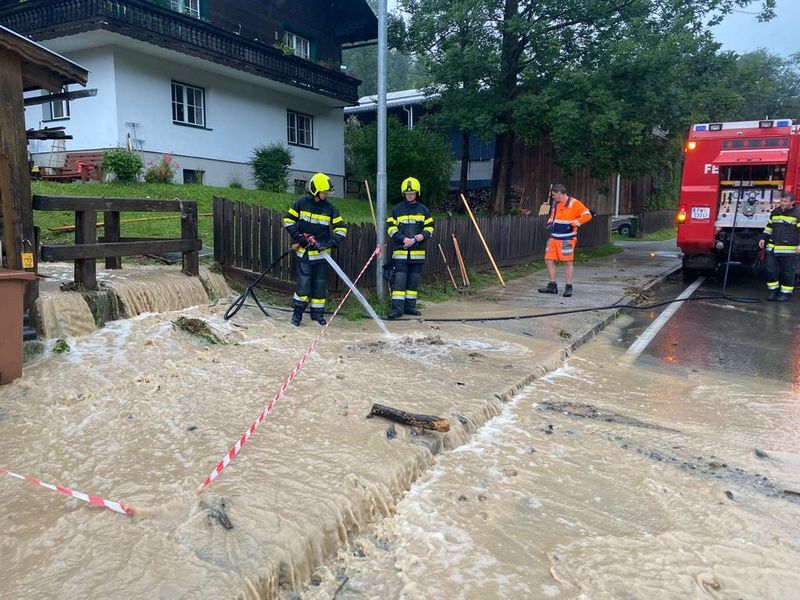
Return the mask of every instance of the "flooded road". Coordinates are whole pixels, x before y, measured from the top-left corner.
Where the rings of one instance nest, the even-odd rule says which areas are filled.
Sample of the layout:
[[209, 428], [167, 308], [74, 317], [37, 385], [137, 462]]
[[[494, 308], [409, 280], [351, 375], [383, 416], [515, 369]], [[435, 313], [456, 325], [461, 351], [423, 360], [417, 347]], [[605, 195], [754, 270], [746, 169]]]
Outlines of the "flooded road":
[[[310, 586], [303, 598], [376, 598], [629, 598], [796, 598], [800, 584], [800, 398], [794, 386], [796, 355], [788, 357], [770, 344], [771, 326], [753, 320], [754, 306], [729, 308], [697, 302], [682, 307], [633, 367], [621, 360], [626, 347], [658, 313], [624, 316], [559, 369], [529, 386], [465, 445], [443, 455], [398, 504], [397, 513], [357, 539]], [[787, 311], [791, 309], [767, 304], [765, 310]], [[660, 292], [675, 295], [682, 285]], [[713, 294], [713, 281], [704, 290]]]

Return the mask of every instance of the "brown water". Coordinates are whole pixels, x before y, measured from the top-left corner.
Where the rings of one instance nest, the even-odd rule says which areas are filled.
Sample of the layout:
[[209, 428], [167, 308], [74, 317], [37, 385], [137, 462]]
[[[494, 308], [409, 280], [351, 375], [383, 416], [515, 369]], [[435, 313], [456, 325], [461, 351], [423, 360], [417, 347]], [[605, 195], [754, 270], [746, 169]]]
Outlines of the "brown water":
[[[222, 275], [201, 267], [199, 277], [189, 277], [181, 273], [177, 267], [128, 265], [122, 270], [98, 270], [97, 276], [101, 291], [101, 299], [114, 296], [122, 317], [132, 317], [144, 314], [174, 311], [194, 306], [207, 304], [228, 296], [231, 291]], [[84, 297], [79, 293], [61, 291], [61, 286], [73, 282], [73, 268], [71, 264], [56, 263], [45, 265], [41, 271], [48, 276], [40, 285], [41, 296], [37, 301], [37, 309], [41, 323], [41, 338], [66, 338], [86, 335], [96, 330], [96, 320]]]
[[[747, 598], [797, 598], [800, 587], [800, 398], [795, 390], [778, 382], [679, 370], [664, 365], [639, 363], [636, 371], [618, 362], [623, 349], [613, 347], [614, 327], [583, 350], [564, 367], [529, 386], [465, 445], [443, 455], [398, 503], [396, 513], [355, 539], [318, 573], [303, 598], [435, 598], [568, 598], [572, 599]], [[760, 459], [754, 449], [767, 453]]]
[[[161, 314], [145, 313], [128, 320], [113, 321], [90, 335], [70, 339], [70, 352], [46, 355], [26, 367], [23, 379], [0, 389], [0, 467], [138, 507], [138, 517], [128, 518], [7, 477], [0, 480], [0, 502], [4, 508], [4, 531], [0, 543], [4, 576], [0, 582], [0, 597], [196, 598], [271, 597], [302, 587], [317, 567], [369, 523], [395, 512], [395, 501], [433, 460], [432, 451], [466, 442], [468, 429], [499, 413], [504, 396], [493, 396], [527, 377], [533, 349], [468, 326], [446, 331], [405, 322], [392, 327], [401, 335], [393, 341], [382, 340], [374, 323], [336, 323], [291, 388], [242, 452], [201, 499], [193, 491], [267, 403], [320, 328], [310, 323], [298, 329], [288, 324], [288, 312], [275, 321], [247, 308], [232, 324], [221, 319], [226, 305], [206, 306]], [[451, 433], [416, 435], [380, 419], [365, 419], [374, 401], [415, 411], [452, 417]], [[176, 328], [173, 323], [179, 315], [203, 320], [226, 344], [214, 345]], [[213, 510], [227, 513], [234, 529], [223, 529]], [[556, 345], [536, 344], [541, 349], [556, 350]]]

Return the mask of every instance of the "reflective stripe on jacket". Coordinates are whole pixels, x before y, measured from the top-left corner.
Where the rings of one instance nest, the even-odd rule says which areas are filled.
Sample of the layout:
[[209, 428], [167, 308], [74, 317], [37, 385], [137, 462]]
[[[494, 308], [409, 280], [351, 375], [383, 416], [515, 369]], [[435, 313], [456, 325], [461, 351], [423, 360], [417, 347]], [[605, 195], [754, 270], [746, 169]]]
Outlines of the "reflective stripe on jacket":
[[571, 224], [575, 221], [582, 225], [592, 219], [591, 214], [588, 208], [579, 200], [569, 196], [565, 201], [557, 203], [554, 210], [552, 210], [547, 222], [552, 237], [558, 239], [571, 239], [577, 237], [577, 226]]
[[[392, 258], [399, 260], [425, 261], [425, 244], [432, 236], [434, 229], [433, 220], [427, 207], [418, 201], [412, 202], [405, 200], [396, 204], [387, 220], [387, 233], [391, 238]], [[424, 238], [421, 242], [416, 242], [409, 248], [404, 247], [403, 242], [405, 238], [412, 238], [421, 233]]]
[[768, 223], [764, 230], [762, 235], [766, 243], [767, 250], [777, 254], [795, 254], [797, 245], [800, 245], [800, 208], [795, 206], [784, 212], [779, 206], [771, 212]]

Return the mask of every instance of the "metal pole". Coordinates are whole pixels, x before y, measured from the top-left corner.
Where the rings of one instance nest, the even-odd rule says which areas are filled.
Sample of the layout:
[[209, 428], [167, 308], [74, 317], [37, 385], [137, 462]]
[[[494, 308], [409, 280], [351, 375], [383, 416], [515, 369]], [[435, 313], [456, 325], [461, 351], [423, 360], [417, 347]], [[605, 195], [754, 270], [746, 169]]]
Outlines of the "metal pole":
[[[386, 221], [387, 184], [386, 143], [387, 120], [386, 107], [386, 66], [387, 44], [387, 0], [378, 0], [378, 73], [377, 77], [378, 93], [377, 121], [378, 125], [377, 142], [377, 195], [376, 199], [377, 217], [377, 243], [385, 249], [386, 235], [384, 225]], [[377, 260], [376, 277], [376, 285], [378, 300], [383, 303], [385, 299], [385, 284], [383, 280], [383, 268], [386, 258], [382, 251]]]
[[617, 172], [616, 181], [615, 204], [615, 216], [619, 217], [620, 196], [621, 174]]

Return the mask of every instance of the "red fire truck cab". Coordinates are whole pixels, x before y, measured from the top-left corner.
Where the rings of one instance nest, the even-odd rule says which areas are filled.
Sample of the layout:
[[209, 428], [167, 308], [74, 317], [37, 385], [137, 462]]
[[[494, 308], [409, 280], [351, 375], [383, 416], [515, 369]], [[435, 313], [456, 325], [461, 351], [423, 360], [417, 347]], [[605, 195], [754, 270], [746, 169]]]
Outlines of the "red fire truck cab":
[[772, 210], [777, 207], [783, 193], [800, 191], [795, 189], [800, 181], [800, 127], [790, 119], [769, 119], [758, 121], [696, 124], [692, 126], [686, 144], [678, 212], [677, 243], [683, 253], [684, 272], [714, 270], [729, 257], [732, 262], [754, 264], [759, 255], [758, 241]]

